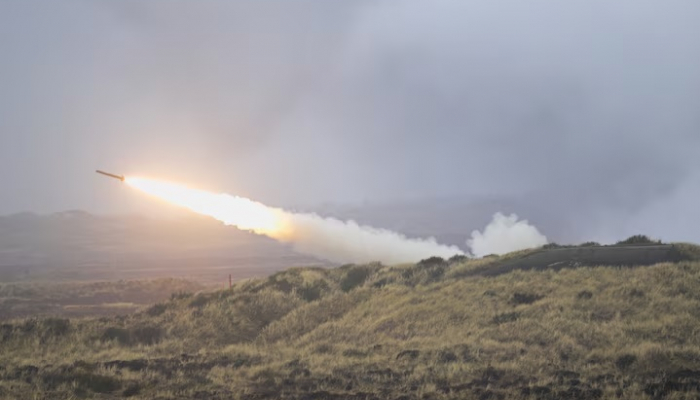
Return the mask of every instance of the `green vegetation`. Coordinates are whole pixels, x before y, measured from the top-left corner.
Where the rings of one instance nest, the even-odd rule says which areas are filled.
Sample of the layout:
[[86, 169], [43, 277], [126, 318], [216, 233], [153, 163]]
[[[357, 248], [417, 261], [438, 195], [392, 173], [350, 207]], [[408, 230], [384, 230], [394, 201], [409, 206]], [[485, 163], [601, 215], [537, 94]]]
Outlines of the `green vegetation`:
[[[194, 294], [182, 293], [131, 315], [90, 319], [26, 319], [0, 324], [0, 397], [63, 399], [81, 398], [186, 399], [497, 399], [512, 398], [535, 399], [663, 399], [698, 398], [700, 391], [700, 263], [696, 259], [629, 268], [599, 266], [556, 269], [509, 270], [493, 276], [473, 272], [534, 254], [529, 251], [475, 261], [428, 259], [414, 265], [348, 265], [337, 269], [293, 268], [262, 279], [239, 282], [232, 289]], [[697, 246], [680, 245], [678, 252], [700, 255]]]

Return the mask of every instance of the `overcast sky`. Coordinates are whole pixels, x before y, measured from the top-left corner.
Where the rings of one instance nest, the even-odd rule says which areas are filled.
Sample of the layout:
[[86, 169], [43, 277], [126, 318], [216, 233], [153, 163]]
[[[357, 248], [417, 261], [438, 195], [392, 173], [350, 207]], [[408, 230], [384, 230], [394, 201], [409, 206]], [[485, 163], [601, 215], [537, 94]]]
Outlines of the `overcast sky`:
[[468, 199], [491, 197], [538, 205], [592, 237], [603, 238], [641, 231], [665, 238], [700, 241], [700, 3], [696, 1], [606, 0], [564, 1], [199, 1], [5, 1], [0, 3], [0, 214], [24, 211], [48, 212], [71, 209], [105, 212], [148, 211], [148, 201], [93, 173], [97, 167], [121, 174], [160, 177], [251, 197], [273, 205], [402, 201], [441, 197]]

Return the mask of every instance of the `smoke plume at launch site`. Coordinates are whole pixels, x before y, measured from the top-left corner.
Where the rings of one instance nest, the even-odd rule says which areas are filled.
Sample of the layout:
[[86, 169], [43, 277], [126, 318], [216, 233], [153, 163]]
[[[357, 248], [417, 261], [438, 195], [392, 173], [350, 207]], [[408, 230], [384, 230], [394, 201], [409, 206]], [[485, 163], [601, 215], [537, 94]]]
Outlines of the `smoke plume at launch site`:
[[501, 213], [496, 213], [491, 222], [482, 233], [476, 230], [472, 232], [471, 238], [466, 242], [475, 256], [480, 257], [491, 254], [497, 254], [499, 255], [514, 251], [537, 247], [541, 246], [547, 243], [547, 238], [539, 232], [537, 228], [525, 220], [518, 220], [517, 214], [512, 214], [507, 216]]

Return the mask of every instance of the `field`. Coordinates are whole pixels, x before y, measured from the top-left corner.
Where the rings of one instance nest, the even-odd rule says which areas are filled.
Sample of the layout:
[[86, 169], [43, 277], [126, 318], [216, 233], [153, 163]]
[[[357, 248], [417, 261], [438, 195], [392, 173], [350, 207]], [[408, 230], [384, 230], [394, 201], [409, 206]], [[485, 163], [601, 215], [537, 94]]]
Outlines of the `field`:
[[0, 324], [0, 396], [8, 398], [59, 399], [81, 398], [184, 399], [500, 399], [511, 398], [536, 399], [696, 399], [700, 394], [700, 267], [695, 246], [673, 246], [678, 257], [648, 266], [585, 266], [532, 269], [510, 268], [494, 275], [486, 270], [527, 258], [533, 251], [475, 260], [454, 259], [447, 261], [435, 258], [411, 266], [349, 265], [334, 269], [294, 268], [263, 278], [239, 282], [232, 289], [180, 294], [130, 315], [89, 319], [33, 318]]
[[68, 317], [91, 316], [105, 316], [131, 313], [151, 304], [168, 299], [175, 293], [199, 291], [208, 287], [198, 283], [180, 279], [163, 278], [151, 280], [104, 282], [18, 283], [0, 283], [0, 321], [16, 318], [38, 316]]

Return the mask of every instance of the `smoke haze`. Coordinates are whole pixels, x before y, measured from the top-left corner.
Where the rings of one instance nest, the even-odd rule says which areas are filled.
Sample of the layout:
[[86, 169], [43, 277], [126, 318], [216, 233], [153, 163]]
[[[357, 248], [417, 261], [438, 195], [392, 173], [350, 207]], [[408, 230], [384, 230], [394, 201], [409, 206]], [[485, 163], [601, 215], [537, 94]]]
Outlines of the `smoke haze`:
[[537, 228], [529, 223], [525, 220], [518, 220], [518, 216], [514, 214], [507, 216], [497, 212], [493, 217], [492, 222], [481, 232], [475, 230], [467, 242], [473, 254], [478, 257], [493, 254], [501, 255], [514, 251], [538, 247], [547, 243], [547, 238], [539, 232]]
[[[628, 0], [378, 1], [268, 0], [186, 2], [166, 0], [141, 1], [25, 0], [0, 2], [0, 198], [0, 215], [22, 211], [50, 212], [76, 208], [96, 212], [161, 212], [159, 207], [145, 205], [143, 199], [93, 175], [96, 167], [127, 175], [136, 172], [213, 187], [278, 206], [316, 210], [320, 204], [388, 204], [394, 223], [357, 222], [395, 229], [441, 218], [465, 230], [457, 233], [461, 244], [473, 229], [481, 229], [495, 211], [514, 212], [537, 225], [543, 234], [556, 242], [614, 241], [639, 232], [665, 240], [700, 241], [700, 215], [697, 211], [700, 135], [700, 2], [693, 0]], [[401, 201], [435, 205], [398, 213]], [[474, 203], [495, 204], [475, 213]], [[448, 199], [442, 209], [435, 199]], [[450, 219], [471, 215], [458, 223]]]
[[353, 221], [344, 222], [333, 218], [324, 218], [311, 214], [287, 214], [293, 231], [291, 236], [282, 240], [292, 242], [295, 250], [307, 254], [337, 262], [365, 262], [378, 261], [388, 264], [394, 264], [416, 262], [434, 256], [446, 258], [463, 253], [458, 247], [438, 244], [434, 238], [422, 239], [410, 239], [396, 232], [359, 225]]

